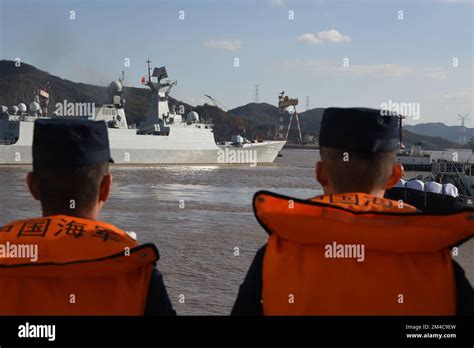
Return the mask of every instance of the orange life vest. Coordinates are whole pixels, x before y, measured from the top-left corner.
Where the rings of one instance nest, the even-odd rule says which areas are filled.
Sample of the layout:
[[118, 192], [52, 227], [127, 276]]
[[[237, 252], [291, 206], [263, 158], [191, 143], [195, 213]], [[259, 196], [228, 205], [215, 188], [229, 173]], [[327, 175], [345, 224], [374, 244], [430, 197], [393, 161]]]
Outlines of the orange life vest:
[[153, 244], [140, 245], [126, 233], [111, 224], [74, 217], [57, 215], [13, 222], [0, 228], [0, 315], [143, 315], [145, 307], [152, 267], [158, 258], [158, 251]]
[[455, 315], [455, 287], [450, 248], [472, 237], [474, 233], [474, 212], [464, 212], [442, 215], [429, 215], [418, 212], [414, 207], [394, 201], [365, 194], [353, 193], [338, 195], [325, 195], [309, 200], [301, 200], [261, 191], [255, 194], [253, 204], [257, 219], [265, 230], [270, 234], [263, 261], [263, 284], [262, 299], [264, 315]]

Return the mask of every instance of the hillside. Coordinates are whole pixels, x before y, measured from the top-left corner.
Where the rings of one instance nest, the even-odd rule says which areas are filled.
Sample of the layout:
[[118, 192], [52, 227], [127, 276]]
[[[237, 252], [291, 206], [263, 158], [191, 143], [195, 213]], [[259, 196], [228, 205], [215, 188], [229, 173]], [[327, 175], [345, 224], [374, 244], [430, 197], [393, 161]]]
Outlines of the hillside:
[[[461, 126], [448, 126], [443, 123], [437, 122], [439, 123], [422, 123], [415, 125], [406, 125], [404, 128], [412, 132], [423, 135], [442, 137], [453, 142], [459, 142], [460, 138], [461, 130]], [[465, 136], [467, 141], [473, 137], [474, 137], [474, 128], [466, 127]], [[465, 122], [469, 125], [469, 120]]]
[[273, 105], [266, 103], [251, 103], [229, 110], [229, 114], [242, 119], [246, 121], [251, 127], [247, 130], [247, 136], [251, 138], [256, 137], [266, 138], [273, 137], [276, 133], [276, 127], [278, 123], [278, 109]]
[[423, 148], [427, 150], [436, 150], [452, 148], [470, 148], [469, 144], [461, 144], [439, 137], [430, 136], [426, 135], [422, 135], [412, 132], [408, 130], [404, 129], [403, 132], [403, 142], [406, 147], [411, 147], [413, 144], [422, 142]]

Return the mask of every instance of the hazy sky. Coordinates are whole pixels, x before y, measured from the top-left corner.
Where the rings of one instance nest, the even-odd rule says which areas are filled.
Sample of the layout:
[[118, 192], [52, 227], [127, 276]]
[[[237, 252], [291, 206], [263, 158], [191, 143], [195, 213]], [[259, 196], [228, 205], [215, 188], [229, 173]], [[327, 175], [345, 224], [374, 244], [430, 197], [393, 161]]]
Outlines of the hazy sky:
[[[276, 105], [278, 93], [283, 90], [292, 97], [300, 98], [299, 111], [306, 110], [306, 96], [310, 96], [310, 107], [345, 106], [360, 106], [377, 107], [389, 101], [401, 103], [419, 103], [421, 117], [408, 123], [441, 121], [450, 124], [458, 124], [457, 113], [470, 113], [474, 119], [473, 96], [473, 1], [450, 0], [364, 1], [233, 0], [155, 1], [131, 0], [124, 1], [98, 0], [63, 1], [39, 0], [0, 0], [0, 57], [4, 59], [19, 59], [55, 75], [75, 81], [105, 85], [119, 76], [127, 57], [131, 66], [125, 68], [126, 85], [140, 86], [140, 79], [146, 72], [146, 59], [150, 57], [154, 65], [165, 65], [171, 78], [179, 81], [172, 92], [173, 96], [195, 106], [205, 100], [204, 94], [209, 94], [229, 108], [254, 101], [255, 84], [259, 84], [260, 100]], [[71, 20], [71, 10], [76, 16]], [[240, 65], [235, 67], [235, 57]], [[466, 125], [474, 126], [473, 120]]]

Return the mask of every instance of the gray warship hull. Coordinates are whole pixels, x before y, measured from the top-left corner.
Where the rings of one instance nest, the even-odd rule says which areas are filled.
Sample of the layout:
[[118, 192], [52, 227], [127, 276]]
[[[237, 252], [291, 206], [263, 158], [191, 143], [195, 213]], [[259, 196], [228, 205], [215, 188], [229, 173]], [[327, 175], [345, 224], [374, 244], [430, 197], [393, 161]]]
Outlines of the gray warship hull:
[[[267, 141], [255, 143], [244, 144], [240, 146], [224, 145], [217, 145], [213, 138], [212, 129], [202, 129], [195, 125], [184, 125], [180, 127], [175, 127], [170, 135], [165, 137], [149, 135], [138, 135], [134, 129], [119, 129], [109, 128], [109, 136], [112, 156], [116, 164], [248, 164], [269, 163], [273, 162], [284, 145], [286, 141]], [[0, 164], [4, 165], [25, 164], [32, 164], [32, 152], [33, 122], [18, 122], [20, 136], [14, 144], [8, 145], [0, 145]]]

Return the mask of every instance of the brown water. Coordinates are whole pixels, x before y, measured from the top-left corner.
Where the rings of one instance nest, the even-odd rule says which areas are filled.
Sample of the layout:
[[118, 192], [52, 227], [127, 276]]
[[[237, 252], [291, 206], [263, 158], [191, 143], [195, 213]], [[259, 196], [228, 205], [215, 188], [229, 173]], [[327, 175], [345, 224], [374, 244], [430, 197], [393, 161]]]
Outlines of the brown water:
[[[116, 225], [124, 230], [136, 232], [141, 242], [152, 242], [158, 245], [161, 257], [159, 268], [164, 274], [170, 297], [178, 314], [202, 315], [230, 313], [239, 286], [257, 250], [266, 240], [266, 233], [261, 229], [253, 216], [251, 201], [253, 195], [257, 190], [264, 189], [302, 198], [314, 196], [321, 193], [321, 188], [314, 178], [314, 165], [319, 156], [316, 150], [285, 150], [275, 164], [255, 167], [243, 166], [159, 166], [139, 167], [113, 166], [114, 181], [111, 196], [102, 214], [102, 219]], [[40, 215], [40, 205], [31, 198], [26, 187], [24, 178], [30, 166], [0, 166], [0, 187], [2, 195], [0, 210], [0, 226], [12, 220]], [[474, 241], [462, 246], [458, 260], [465, 269], [470, 281], [474, 283]], [[235, 247], [239, 248], [239, 256], [234, 255]], [[179, 303], [180, 295], [184, 295], [184, 303]]]

